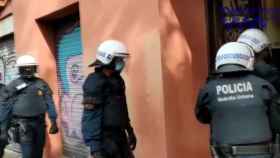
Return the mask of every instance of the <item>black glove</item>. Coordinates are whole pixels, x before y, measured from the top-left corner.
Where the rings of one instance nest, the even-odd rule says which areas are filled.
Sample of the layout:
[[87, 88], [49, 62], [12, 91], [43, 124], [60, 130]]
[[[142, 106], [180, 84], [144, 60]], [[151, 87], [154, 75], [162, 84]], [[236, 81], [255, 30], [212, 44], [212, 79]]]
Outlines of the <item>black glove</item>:
[[106, 158], [104, 154], [102, 152], [98, 151], [99, 152], [95, 152], [91, 154], [93, 158]]
[[58, 133], [59, 130], [56, 123], [51, 123], [51, 128], [50, 126], [49, 134], [54, 134]]
[[131, 150], [134, 150], [136, 148], [137, 140], [132, 127], [129, 127], [127, 130], [128, 138], [127, 136], [128, 140], [128, 144]]

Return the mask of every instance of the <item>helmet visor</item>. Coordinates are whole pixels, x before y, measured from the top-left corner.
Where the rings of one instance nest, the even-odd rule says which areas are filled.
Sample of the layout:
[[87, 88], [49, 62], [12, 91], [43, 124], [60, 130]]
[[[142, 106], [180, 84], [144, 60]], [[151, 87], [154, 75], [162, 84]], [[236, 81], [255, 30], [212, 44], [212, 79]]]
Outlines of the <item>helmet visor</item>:
[[35, 76], [35, 75], [37, 71], [37, 66], [33, 65], [34, 66], [25, 66], [19, 67], [19, 75], [25, 78], [30, 78], [34, 76]]
[[88, 67], [97, 67], [103, 65], [103, 63], [101, 61], [97, 60], [94, 61], [94, 62], [88, 65]]

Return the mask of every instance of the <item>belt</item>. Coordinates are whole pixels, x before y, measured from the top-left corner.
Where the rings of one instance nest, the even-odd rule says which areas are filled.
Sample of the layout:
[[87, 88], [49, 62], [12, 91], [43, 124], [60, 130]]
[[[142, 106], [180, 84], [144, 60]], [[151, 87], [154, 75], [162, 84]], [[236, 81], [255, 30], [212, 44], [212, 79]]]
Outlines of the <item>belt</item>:
[[124, 131], [124, 128], [120, 127], [104, 126], [103, 129], [103, 131], [108, 132], [115, 132]]
[[230, 146], [219, 146], [214, 148], [218, 151], [220, 151], [234, 155], [246, 155], [263, 154], [268, 154], [273, 153], [273, 145], [271, 144], [259, 144], [255, 145], [248, 145]]
[[11, 116], [15, 119], [19, 119], [30, 120], [42, 120], [43, 119], [44, 121], [45, 117], [45, 114], [41, 114], [37, 116], [23, 116], [15, 115]]

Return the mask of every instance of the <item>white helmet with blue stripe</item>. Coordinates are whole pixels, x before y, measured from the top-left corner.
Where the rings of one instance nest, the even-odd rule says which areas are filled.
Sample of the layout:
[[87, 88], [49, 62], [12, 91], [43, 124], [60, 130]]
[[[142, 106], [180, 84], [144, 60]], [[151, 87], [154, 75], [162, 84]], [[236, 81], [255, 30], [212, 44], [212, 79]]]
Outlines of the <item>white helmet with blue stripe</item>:
[[23, 55], [17, 58], [16, 63], [16, 67], [20, 67], [31, 66], [37, 66], [38, 64], [36, 60], [32, 55], [26, 54], [27, 55]]
[[265, 48], [269, 47], [271, 43], [268, 37], [262, 30], [254, 28], [250, 28], [252, 29], [248, 29], [242, 32], [238, 38], [237, 41], [238, 42], [244, 43], [248, 45], [253, 49], [255, 53], [259, 53], [263, 51]]
[[216, 71], [220, 73], [226, 72], [241, 71], [249, 71], [253, 70], [254, 62], [254, 53], [252, 49], [248, 46], [245, 44], [237, 42], [231, 42], [224, 44], [218, 51], [216, 56], [215, 67]]
[[112, 62], [115, 57], [126, 58], [128, 57], [127, 48], [122, 42], [115, 40], [107, 40], [103, 42], [97, 47], [96, 58], [97, 60], [93, 63], [88, 66], [95, 66], [100, 64], [103, 65], [108, 65]]

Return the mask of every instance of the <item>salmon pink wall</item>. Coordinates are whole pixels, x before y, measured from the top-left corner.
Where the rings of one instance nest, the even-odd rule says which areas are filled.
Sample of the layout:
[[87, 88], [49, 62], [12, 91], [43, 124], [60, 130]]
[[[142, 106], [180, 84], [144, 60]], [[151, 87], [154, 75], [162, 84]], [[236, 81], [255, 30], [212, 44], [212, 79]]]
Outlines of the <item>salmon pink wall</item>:
[[206, 77], [208, 64], [207, 49], [207, 26], [205, 17], [206, 13], [205, 2], [204, 0], [160, 0], [160, 15], [161, 23], [160, 27], [161, 33], [162, 62], [165, 111], [167, 143], [167, 152], [169, 158], [206, 158], [210, 157], [208, 153], [208, 134], [207, 127], [200, 125], [196, 120], [194, 116], [194, 106], [198, 89], [204, 81]]
[[[159, 21], [158, 4], [158, 0], [143, 0], [139, 1], [125, 0], [112, 1], [86, 0], [80, 0], [80, 5], [81, 25], [83, 41], [84, 55], [84, 63], [86, 65], [93, 61], [97, 44], [106, 39], [117, 39], [123, 41], [128, 47], [131, 56], [128, 62], [127, 67], [123, 75], [127, 85], [127, 89], [128, 103], [131, 120], [138, 138], [138, 143], [136, 151], [136, 157], [143, 158], [153, 157], [156, 158], [166, 158], [166, 141], [164, 121], [164, 105], [162, 95], [162, 87], [160, 47]], [[85, 74], [93, 70], [85, 69]]]

